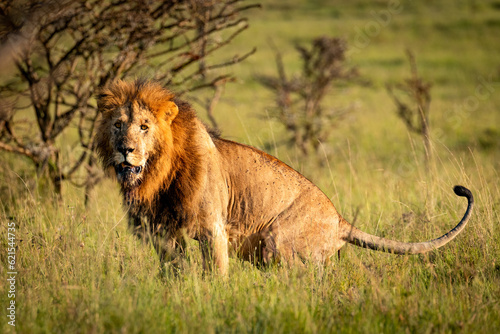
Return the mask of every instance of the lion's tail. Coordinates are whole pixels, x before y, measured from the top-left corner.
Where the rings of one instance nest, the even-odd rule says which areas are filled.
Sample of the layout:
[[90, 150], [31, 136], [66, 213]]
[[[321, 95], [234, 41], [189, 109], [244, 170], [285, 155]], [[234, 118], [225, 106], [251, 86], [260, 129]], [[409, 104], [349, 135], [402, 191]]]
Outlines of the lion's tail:
[[455, 194], [459, 196], [466, 197], [468, 201], [468, 207], [462, 219], [454, 228], [444, 235], [436, 239], [424, 242], [412, 243], [399, 242], [378, 237], [364, 232], [351, 225], [350, 227], [346, 228], [343, 239], [348, 242], [361, 247], [381, 251], [397, 254], [414, 254], [423, 253], [442, 247], [453, 239], [463, 230], [469, 219], [473, 210], [474, 202], [473, 196], [469, 189], [462, 186], [455, 186], [454, 189]]

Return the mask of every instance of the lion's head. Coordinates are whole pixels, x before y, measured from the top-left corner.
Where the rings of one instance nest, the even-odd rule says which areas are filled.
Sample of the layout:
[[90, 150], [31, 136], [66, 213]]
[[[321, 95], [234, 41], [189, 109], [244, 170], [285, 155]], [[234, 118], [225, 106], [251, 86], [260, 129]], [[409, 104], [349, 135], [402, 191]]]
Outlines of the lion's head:
[[161, 179], [162, 175], [169, 172], [165, 169], [169, 164], [168, 157], [172, 156], [173, 138], [171, 124], [180, 111], [177, 106], [172, 100], [174, 95], [156, 83], [136, 81], [132, 82], [117, 81], [102, 90], [98, 97], [98, 107], [102, 114], [101, 121], [97, 129], [97, 151], [103, 163], [105, 169], [115, 171], [124, 192], [137, 192], [145, 182], [145, 176], [151, 174], [156, 178]]

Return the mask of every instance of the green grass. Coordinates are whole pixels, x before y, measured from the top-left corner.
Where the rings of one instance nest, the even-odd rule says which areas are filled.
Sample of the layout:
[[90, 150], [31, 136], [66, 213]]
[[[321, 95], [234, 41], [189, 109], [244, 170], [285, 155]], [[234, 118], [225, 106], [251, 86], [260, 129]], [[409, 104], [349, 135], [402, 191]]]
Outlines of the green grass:
[[[346, 245], [340, 258], [322, 270], [313, 266], [289, 269], [277, 267], [261, 270], [232, 258], [228, 280], [202, 272], [200, 255], [194, 242], [179, 271], [169, 266], [162, 268], [152, 247], [137, 240], [128, 229], [117, 187], [110, 179], [101, 184], [85, 210], [81, 191], [65, 183], [63, 202], [56, 202], [43, 179], [35, 186], [34, 173], [26, 161], [1, 152], [0, 177], [0, 277], [1, 333], [14, 333], [4, 313], [7, 303], [7, 222], [16, 222], [17, 262], [16, 333], [57, 333], [256, 332], [260, 333], [391, 332], [437, 332], [496, 333], [500, 327], [500, 213], [500, 99], [499, 1], [401, 1], [403, 8], [360, 52], [353, 52], [351, 62], [371, 84], [363, 87], [351, 86], [332, 91], [327, 101], [333, 105], [357, 104], [356, 110], [334, 128], [334, 139], [329, 145], [329, 157], [321, 167], [312, 162], [318, 159], [299, 159], [294, 149], [274, 145], [285, 135], [284, 130], [267, 116], [273, 105], [272, 96], [254, 80], [257, 74], [276, 74], [274, 55], [268, 39], [283, 50], [285, 64], [291, 73], [299, 71], [300, 62], [292, 44], [304, 43], [321, 34], [343, 35], [352, 46], [358, 30], [374, 19], [370, 12], [387, 9], [387, 2], [358, 0], [335, 6], [328, 1], [268, 1], [250, 16], [250, 28], [231, 45], [228, 54], [256, 46], [259, 52], [232, 69], [239, 81], [228, 86], [216, 113], [225, 137], [264, 148], [307, 175], [329, 196], [342, 215], [367, 232], [404, 241], [419, 241], [436, 237], [453, 227], [465, 210], [466, 202], [452, 193], [452, 186], [459, 183], [471, 188], [477, 203], [471, 222], [459, 237], [440, 250], [421, 256], [395, 256]], [[407, 46], [415, 52], [421, 74], [432, 83], [431, 126], [435, 165], [430, 173], [424, 166], [421, 139], [410, 134], [394, 113], [394, 106], [384, 89], [385, 82], [398, 82], [408, 76]], [[487, 78], [491, 94], [478, 99], [481, 78]], [[466, 105], [476, 97], [477, 105]]]

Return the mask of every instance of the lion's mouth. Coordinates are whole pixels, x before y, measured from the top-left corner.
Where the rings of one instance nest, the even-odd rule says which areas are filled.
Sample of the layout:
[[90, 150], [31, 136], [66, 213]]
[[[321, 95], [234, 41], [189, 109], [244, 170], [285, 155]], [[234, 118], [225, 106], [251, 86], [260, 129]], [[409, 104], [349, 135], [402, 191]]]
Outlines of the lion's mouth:
[[134, 174], [136, 175], [141, 173], [143, 168], [142, 166], [135, 166], [125, 161], [115, 166], [115, 171], [116, 169], [117, 174], [125, 175], [130, 174]]

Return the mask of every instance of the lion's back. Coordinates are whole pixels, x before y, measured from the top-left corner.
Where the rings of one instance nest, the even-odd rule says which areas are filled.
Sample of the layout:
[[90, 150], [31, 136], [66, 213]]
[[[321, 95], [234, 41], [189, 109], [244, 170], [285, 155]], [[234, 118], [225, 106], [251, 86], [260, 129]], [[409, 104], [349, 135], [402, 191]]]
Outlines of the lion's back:
[[253, 221], [260, 217], [264, 220], [268, 217], [270, 219], [282, 213], [294, 203], [301, 201], [305, 203], [314, 202], [328, 207], [332, 206], [328, 198], [315, 185], [302, 175], [278, 159], [264, 152], [249, 146], [222, 139], [216, 139], [215, 144], [222, 156], [224, 168], [228, 176], [228, 186], [232, 202], [232, 213], [246, 221]]

